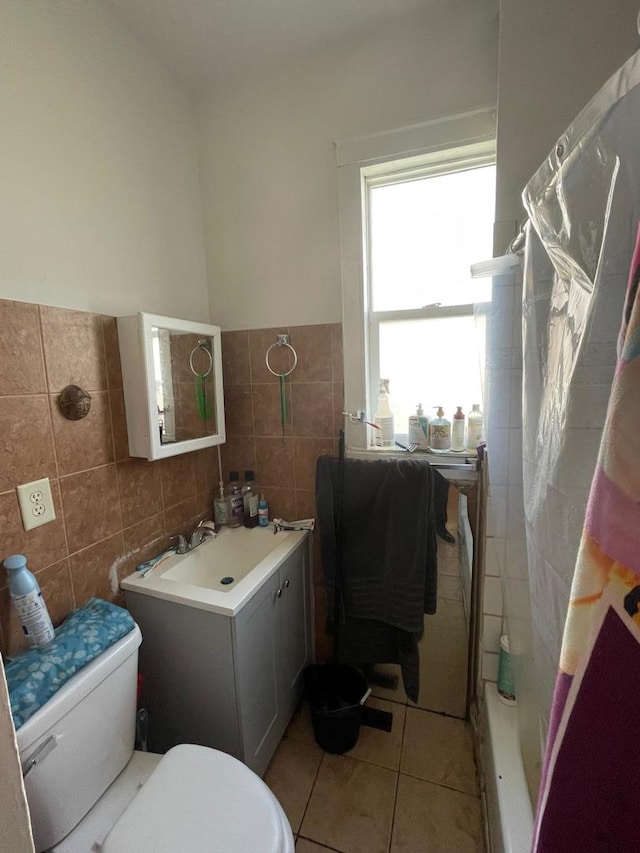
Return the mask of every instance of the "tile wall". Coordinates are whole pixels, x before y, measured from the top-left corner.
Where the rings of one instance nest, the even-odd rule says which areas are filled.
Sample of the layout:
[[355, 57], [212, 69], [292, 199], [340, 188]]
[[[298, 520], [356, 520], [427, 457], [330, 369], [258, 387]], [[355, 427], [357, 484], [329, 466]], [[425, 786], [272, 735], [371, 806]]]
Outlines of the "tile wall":
[[[222, 335], [227, 441], [222, 449], [223, 473], [226, 482], [230, 470], [237, 469], [243, 479], [245, 469], [252, 469], [269, 504], [270, 515], [289, 519], [315, 517], [315, 466], [318, 455], [337, 453], [337, 437], [343, 424], [343, 379], [342, 328], [340, 324], [313, 325], [227, 332]], [[267, 370], [265, 359], [268, 348], [276, 342], [278, 334], [287, 333], [297, 354], [297, 365], [286, 381], [287, 421], [283, 432], [281, 414], [279, 379]], [[325, 615], [324, 590], [317, 534], [314, 534], [314, 590], [316, 633], [316, 656], [320, 661], [330, 654], [330, 642], [324, 631]], [[292, 365], [290, 350], [273, 346], [269, 354], [270, 366], [277, 371], [287, 371]]]
[[[191, 527], [209, 513], [218, 476], [216, 448], [154, 462], [129, 458], [116, 322], [113, 317], [17, 302], [0, 300], [0, 560], [12, 553], [24, 553], [41, 586], [55, 624], [59, 623], [70, 610], [83, 604], [92, 595], [122, 602], [117, 580], [132, 571], [139, 562], [163, 550], [171, 535]], [[50, 477], [57, 519], [53, 522], [26, 533], [22, 527], [15, 486], [43, 477]], [[6, 573], [0, 570], [0, 651], [7, 656], [25, 647], [6, 587]], [[92, 395], [90, 415], [80, 421], [64, 420], [57, 407], [58, 393], [68, 384], [78, 384]]]

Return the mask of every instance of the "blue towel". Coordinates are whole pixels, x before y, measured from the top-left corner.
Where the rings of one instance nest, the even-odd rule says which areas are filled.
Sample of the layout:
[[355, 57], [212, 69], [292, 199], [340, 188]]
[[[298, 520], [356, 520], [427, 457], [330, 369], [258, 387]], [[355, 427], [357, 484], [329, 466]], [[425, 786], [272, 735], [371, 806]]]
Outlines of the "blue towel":
[[135, 628], [135, 623], [129, 612], [109, 602], [92, 597], [85, 606], [71, 613], [56, 630], [55, 638], [47, 647], [26, 652], [4, 662], [15, 729], [19, 728], [38, 710], [76, 673], [109, 647]]

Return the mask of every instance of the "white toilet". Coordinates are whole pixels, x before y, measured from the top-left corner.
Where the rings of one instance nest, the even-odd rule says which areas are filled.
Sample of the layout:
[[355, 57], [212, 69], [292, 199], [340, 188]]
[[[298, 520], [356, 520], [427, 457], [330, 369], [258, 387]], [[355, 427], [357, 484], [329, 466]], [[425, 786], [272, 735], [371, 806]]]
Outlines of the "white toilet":
[[295, 853], [292, 832], [281, 806], [262, 780], [237, 759], [219, 751], [196, 745], [179, 745], [162, 756], [134, 751], [138, 647], [142, 637], [137, 627], [76, 674], [16, 732], [37, 853], [50, 850], [59, 853], [237, 853]]

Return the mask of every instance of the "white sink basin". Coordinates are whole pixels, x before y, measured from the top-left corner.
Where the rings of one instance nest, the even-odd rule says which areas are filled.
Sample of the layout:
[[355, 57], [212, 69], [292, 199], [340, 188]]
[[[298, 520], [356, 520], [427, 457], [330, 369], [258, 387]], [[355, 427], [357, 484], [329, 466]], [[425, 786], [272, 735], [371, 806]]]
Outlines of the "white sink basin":
[[135, 572], [121, 581], [123, 589], [159, 598], [176, 601], [231, 616], [236, 614], [248, 599], [270, 576], [307, 533], [296, 531], [281, 531], [274, 535], [272, 526], [268, 528], [224, 528], [216, 539], [209, 539], [195, 549], [183, 555], [175, 555], [165, 560], [143, 578]]

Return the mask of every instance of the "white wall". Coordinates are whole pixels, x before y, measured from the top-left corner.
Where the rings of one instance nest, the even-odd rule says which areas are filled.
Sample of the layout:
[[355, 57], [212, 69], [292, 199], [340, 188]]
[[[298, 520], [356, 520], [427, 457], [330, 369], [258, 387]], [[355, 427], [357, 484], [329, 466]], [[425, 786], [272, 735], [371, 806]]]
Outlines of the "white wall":
[[316, 56], [263, 79], [255, 79], [225, 91], [211, 91], [200, 101], [201, 149], [210, 296], [212, 320], [229, 329], [341, 322], [341, 282], [336, 158], [332, 142], [405, 126], [481, 105], [495, 103], [497, 80], [497, 20], [492, 0], [452, 1], [439, 10], [426, 10], [419, 17]]
[[1, 0], [0, 43], [0, 297], [114, 314], [144, 310], [196, 320], [208, 318], [208, 305], [194, 113], [187, 94], [112, 17], [110, 12], [94, 0]]
[[639, 46], [636, 19], [640, 5], [635, 0], [500, 0], [500, 60], [499, 75], [497, 157], [496, 254], [502, 253], [515, 233], [515, 221], [522, 222], [525, 215], [520, 198], [525, 185], [573, 119], [614, 72]]

